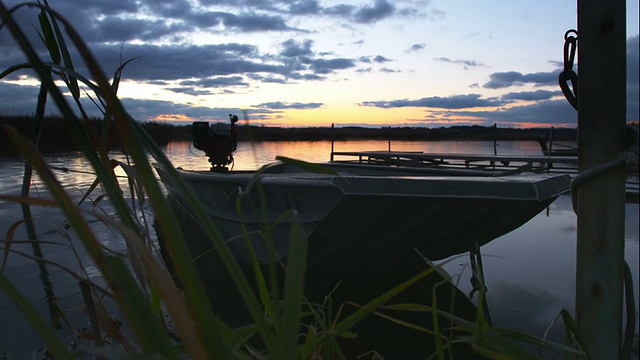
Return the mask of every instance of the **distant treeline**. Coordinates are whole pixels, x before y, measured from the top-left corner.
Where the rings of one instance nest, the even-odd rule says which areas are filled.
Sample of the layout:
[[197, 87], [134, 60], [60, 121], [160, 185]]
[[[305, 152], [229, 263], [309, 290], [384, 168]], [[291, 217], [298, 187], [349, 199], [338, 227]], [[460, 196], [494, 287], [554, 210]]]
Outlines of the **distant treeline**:
[[[386, 127], [380, 128], [347, 126], [349, 127], [310, 127], [290, 128], [255, 126], [236, 124], [237, 137], [241, 141], [296, 141], [305, 140], [309, 141], [318, 140], [363, 140], [367, 139], [386, 140], [499, 140], [535, 140], [539, 137], [549, 136], [552, 128], [530, 128], [524, 129], [476, 126], [457, 126], [434, 128], [400, 127]], [[50, 117], [43, 120], [41, 135], [39, 141], [39, 148], [43, 151], [48, 152], [77, 150], [77, 145], [73, 142], [64, 119], [56, 117]], [[174, 125], [156, 122], [146, 122], [141, 125], [159, 145], [166, 145], [171, 140], [191, 140], [191, 125]], [[36, 125], [32, 116], [15, 116], [13, 117], [0, 117], [0, 125], [8, 125], [14, 127], [25, 136], [29, 137]], [[577, 129], [555, 128], [553, 132], [553, 140], [575, 140], [577, 135]], [[14, 153], [13, 147], [5, 132], [0, 130], [0, 153]], [[98, 135], [101, 131], [102, 125], [100, 120], [96, 119], [89, 122]], [[118, 140], [112, 139], [117, 146]]]
[[[66, 120], [60, 117], [47, 117], [42, 121], [40, 133], [38, 140], [38, 148], [44, 152], [58, 152], [80, 150], [74, 141], [67, 125]], [[0, 116], [0, 126], [9, 126], [15, 128], [20, 133], [28, 138], [32, 138], [37, 125], [33, 116], [20, 116], [4, 117]], [[171, 127], [152, 125], [148, 127], [148, 133], [160, 144], [165, 144], [171, 140]], [[0, 154], [17, 154], [6, 132], [0, 128]], [[101, 137], [103, 124], [101, 120], [97, 119], [89, 120], [89, 127], [93, 129]], [[119, 139], [112, 137], [106, 141], [118, 148]]]
[[[285, 128], [245, 126], [237, 127], [238, 139], [271, 140], [283, 141], [290, 140], [362, 140], [366, 139], [387, 140], [429, 140], [434, 141], [443, 140], [535, 140], [540, 136], [549, 136], [551, 128], [537, 128], [521, 129], [478, 126], [457, 126], [437, 128], [403, 127], [385, 127], [381, 128], [363, 127], [343, 127]], [[576, 129], [557, 128], [553, 130], [553, 138], [557, 140], [575, 140], [577, 135]]]

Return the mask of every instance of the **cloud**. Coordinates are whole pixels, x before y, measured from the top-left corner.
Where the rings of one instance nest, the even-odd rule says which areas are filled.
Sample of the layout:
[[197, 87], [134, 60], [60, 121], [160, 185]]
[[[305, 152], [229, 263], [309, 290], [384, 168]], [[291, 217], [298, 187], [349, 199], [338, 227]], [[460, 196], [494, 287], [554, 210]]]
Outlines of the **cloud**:
[[405, 99], [401, 100], [381, 101], [368, 101], [360, 103], [359, 105], [364, 106], [386, 108], [409, 107], [422, 107], [448, 109], [460, 109], [480, 107], [492, 107], [501, 106], [505, 104], [503, 101], [496, 99], [482, 99], [480, 94], [469, 94], [465, 95], [455, 95], [447, 97], [428, 97], [415, 100], [411, 100]]
[[216, 77], [196, 80], [187, 80], [179, 82], [179, 85], [186, 86], [194, 86], [202, 88], [216, 88], [236, 86], [248, 86], [249, 84], [245, 81], [243, 77], [239, 76], [232, 76], [224, 77], [220, 76]]
[[116, 17], [107, 17], [96, 21], [89, 25], [90, 32], [87, 33], [86, 40], [93, 42], [119, 42], [135, 40], [148, 41], [152, 41], [168, 37], [176, 37], [176, 35], [188, 30], [192, 27], [180, 23], [168, 24], [162, 20], [140, 19], [135, 19]]
[[[147, 12], [153, 14], [157, 14], [166, 17], [185, 17], [192, 13], [192, 6], [187, 0], [174, 0], [170, 1], [159, 1], [137, 2], [133, 2]], [[136, 11], [130, 10], [127, 12], [131, 13], [138, 12], [136, 8]], [[122, 3], [128, 3], [128, 1], [122, 1]]]
[[391, 61], [391, 60], [383, 56], [379, 55], [378, 55], [374, 57], [373, 61], [379, 63], [383, 63]]
[[316, 74], [327, 74], [335, 71], [336, 70], [346, 69], [351, 68], [356, 66], [354, 61], [350, 59], [341, 58], [325, 60], [327, 59], [320, 59], [314, 60], [311, 64], [312, 68]]
[[[307, 40], [300, 43], [293, 40], [283, 42], [281, 52], [276, 56], [263, 54], [253, 45], [231, 43], [219, 45], [179, 45], [169, 46], [147, 45], [126, 45], [123, 49], [125, 59], [141, 55], [145, 55], [129, 64], [124, 71], [124, 75], [127, 79], [144, 81], [148, 79], [161, 80], [171, 80], [204, 79], [221, 76], [231, 76], [235, 75], [249, 78], [255, 80], [272, 79], [321, 80], [323, 75], [354, 67], [356, 63], [352, 59], [315, 57], [312, 49], [313, 41]], [[120, 59], [117, 55], [120, 50], [120, 45], [104, 45], [96, 48], [96, 53], [104, 69], [114, 69], [118, 67]], [[245, 86], [248, 84], [238, 81], [237, 85]]]
[[559, 100], [546, 100], [527, 105], [515, 106], [508, 108], [502, 108], [497, 111], [463, 111], [455, 112], [455, 116], [468, 117], [474, 117], [484, 120], [487, 125], [495, 123], [499, 123], [503, 126], [514, 126], [534, 124], [541, 124], [538, 126], [552, 126], [556, 125], [565, 126], [577, 126], [577, 113], [569, 103], [565, 99]]
[[470, 67], [484, 67], [485, 65], [474, 60], [465, 60], [459, 59], [455, 60], [445, 57], [440, 57], [438, 58], [434, 58], [435, 62], [436, 61], [455, 64], [459, 65], [463, 65], [464, 69], [468, 69]]
[[293, 39], [289, 39], [281, 44], [282, 49], [283, 49], [280, 53], [281, 56], [289, 57], [308, 56], [314, 55], [311, 49], [314, 41], [307, 39], [300, 43]]
[[[550, 72], [543, 72], [523, 74], [515, 71], [501, 72], [492, 73], [489, 81], [482, 86], [490, 89], [496, 89], [505, 88], [527, 84], [532, 84], [535, 86], [557, 86], [558, 76], [561, 70], [558, 69]], [[639, 70], [639, 36], [635, 35], [627, 39], [627, 120], [639, 120]], [[549, 99], [554, 96], [558, 96], [562, 94], [557, 91], [549, 91], [540, 90], [532, 92], [516, 92], [507, 94], [502, 97], [503, 99], [520, 100], [528, 100], [532, 101]], [[548, 105], [542, 109], [548, 109]]]
[[178, 114], [182, 115], [190, 120], [207, 119], [226, 119], [229, 113], [237, 112], [238, 108], [212, 108], [200, 106], [194, 106], [191, 104], [179, 104], [168, 101], [137, 99], [126, 98], [121, 101], [129, 113], [136, 119], [143, 121], [160, 117], [167, 114]]
[[375, 3], [372, 5], [362, 7], [357, 10], [354, 14], [354, 20], [358, 23], [365, 23], [367, 24], [376, 22], [391, 16], [395, 10], [395, 6], [391, 3], [385, 0], [375, 0]]
[[520, 86], [526, 83], [533, 84], [537, 86], [556, 85], [560, 70], [549, 72], [544, 72], [525, 74], [516, 71], [498, 72], [490, 74], [490, 81], [483, 85], [484, 88], [494, 89], [505, 88], [513, 86]]
[[[227, 29], [245, 32], [272, 31], [283, 31], [294, 30], [294, 28], [289, 27], [283, 17], [279, 16], [268, 16], [260, 14], [243, 14], [239, 16], [232, 14], [226, 14], [218, 13], [218, 18], [221, 24], [225, 26]], [[215, 16], [213, 12], [209, 15]]]
[[264, 83], [269, 83], [286, 84], [288, 79], [284, 78], [275, 76], [266, 76], [259, 74], [246, 74], [247, 78]]
[[333, 17], [339, 17], [346, 18], [351, 16], [355, 10], [355, 6], [344, 4], [340, 4], [332, 6], [323, 9], [322, 12], [325, 15]]
[[[247, 72], [288, 72], [284, 64], [264, 64], [256, 47], [248, 45], [230, 43], [219, 45], [179, 45], [171, 46], [149, 45], [125, 45], [124, 50], [125, 56], [130, 57], [144, 55], [143, 57], [130, 63], [125, 70], [125, 76], [130, 79], [137, 80], [153, 79], [160, 80], [173, 80], [195, 78], [203, 78], [214, 76], [239, 74]], [[119, 46], [111, 45], [107, 45], [96, 48], [96, 53], [105, 69], [115, 69], [118, 65], [119, 57], [113, 56], [118, 53]]]
[[[112, 72], [123, 60], [142, 55], [146, 56], [128, 65], [125, 71], [127, 79], [144, 81], [157, 80], [176, 80], [236, 75], [246, 76], [247, 80], [259, 79], [271, 82], [286, 79], [318, 81], [324, 75], [356, 66], [352, 59], [317, 55], [313, 50], [314, 40], [292, 38], [281, 43], [280, 52], [276, 55], [262, 44], [257, 45], [226, 43], [192, 45], [190, 39], [194, 33], [228, 35], [232, 33], [277, 32], [311, 33], [317, 29], [298, 29], [288, 24], [296, 16], [330, 17], [332, 21], [347, 22], [351, 28], [355, 24], [369, 24], [393, 16], [402, 16], [388, 0], [375, 0], [371, 3], [357, 6], [340, 4], [324, 8], [318, 0], [282, 1], [252, 0], [156, 0], [124, 1], [102, 0], [60, 0], [53, 6], [72, 21], [107, 72]], [[5, 31], [0, 31], [0, 69], [22, 62], [24, 58]], [[19, 9], [18, 20], [34, 39], [39, 50], [44, 50], [35, 34], [33, 24], [37, 22], [37, 10]], [[87, 73], [79, 60], [77, 72]], [[387, 61], [380, 54], [374, 61]], [[305, 26], [308, 22], [297, 22]]]
[[174, 87], [170, 87], [166, 89], [177, 93], [179, 93], [186, 94], [194, 96], [205, 95], [211, 95], [214, 93], [208, 90], [197, 90], [192, 88]]
[[442, 20], [446, 18], [447, 16], [445, 12], [437, 9], [432, 9], [429, 14], [429, 18], [432, 20]]
[[311, 109], [316, 109], [322, 107], [324, 103], [303, 103], [297, 102], [291, 103], [287, 102], [283, 102], [277, 101], [279, 102], [274, 102], [262, 103], [254, 106], [257, 108], [276, 109], [280, 110], [283, 109], [304, 109], [302, 110]]
[[377, 55], [373, 57], [369, 56], [362, 56], [356, 60], [365, 63], [370, 64], [374, 62], [381, 64], [384, 63], [392, 61], [392, 60], [385, 57], [381, 55]]
[[556, 96], [562, 96], [562, 92], [560, 91], [537, 90], [537, 91], [514, 92], [503, 95], [501, 98], [507, 100], [520, 100], [531, 101], [546, 100]]
[[490, 126], [498, 124], [502, 127], [527, 127], [531, 126], [546, 127], [554, 126], [563, 127], [577, 127], [577, 113], [565, 100], [547, 100], [523, 106], [517, 106], [509, 108], [501, 108], [497, 111], [491, 110], [426, 110], [423, 119], [409, 119], [414, 126], [442, 126], [465, 125], [469, 126], [473, 125]]
[[305, 0], [303, 1], [299, 1], [294, 3], [290, 5], [289, 10], [291, 14], [296, 15], [305, 15], [316, 14], [320, 12], [321, 10], [319, 3], [315, 0]]
[[424, 43], [417, 43], [419, 44], [414, 44], [407, 50], [405, 51], [408, 53], [414, 52], [418, 52], [425, 49], [426, 48], [426, 44]]
[[[562, 95], [560, 91], [537, 90], [537, 91], [514, 92], [506, 94], [498, 98], [492, 98], [484, 99], [478, 94], [457, 95], [446, 97], [431, 97], [414, 100], [371, 101], [360, 103], [361, 106], [370, 106], [383, 108], [410, 107], [422, 107], [427, 108], [425, 119], [416, 119], [412, 122], [423, 122], [427, 120], [430, 124], [433, 119], [449, 119], [450, 124], [478, 124], [491, 125], [498, 122], [503, 126], [519, 126], [539, 123], [542, 126], [577, 126], [577, 115], [575, 111], [564, 99], [552, 100], [553, 97]], [[513, 106], [515, 101], [531, 101], [531, 104]], [[483, 110], [481, 108], [498, 108]]]

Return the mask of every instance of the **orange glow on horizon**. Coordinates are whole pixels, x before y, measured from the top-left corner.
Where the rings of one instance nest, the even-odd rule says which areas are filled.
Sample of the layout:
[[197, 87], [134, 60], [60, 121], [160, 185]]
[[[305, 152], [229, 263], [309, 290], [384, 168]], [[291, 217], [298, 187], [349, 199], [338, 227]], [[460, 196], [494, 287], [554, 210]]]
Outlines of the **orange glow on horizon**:
[[167, 122], [193, 122], [195, 119], [192, 118], [183, 114], [161, 114], [149, 119], [150, 121]]
[[312, 110], [298, 110], [292, 109], [284, 110], [278, 114], [278, 118], [266, 119], [254, 122], [251, 121], [251, 114], [249, 111], [249, 124], [254, 125], [263, 124], [267, 126], [296, 127], [322, 127], [334, 124], [338, 125], [387, 126], [394, 124], [398, 126], [411, 126], [413, 121], [409, 119], [424, 119], [424, 111], [420, 109], [410, 108], [378, 109], [380, 108], [366, 107], [340, 106], [341, 107], [323, 108]]
[[[390, 126], [405, 127], [441, 127], [464, 126], [494, 126], [484, 118], [465, 115], [458, 116], [455, 112], [443, 112], [410, 107], [402, 108], [383, 109], [370, 107], [362, 107], [344, 106], [337, 108], [322, 108], [311, 110], [285, 109], [273, 116], [256, 114], [252, 117], [250, 109], [247, 122], [241, 121], [238, 125], [245, 125], [275, 127], [324, 127], [333, 125], [340, 126], [359, 126], [382, 127]], [[161, 114], [148, 120], [148, 121], [169, 122], [178, 125], [188, 125], [195, 121], [225, 121], [225, 120], [193, 118], [184, 114]], [[573, 128], [578, 126], [574, 123], [563, 123], [549, 124], [529, 122], [514, 122], [504, 121], [496, 123], [498, 127], [507, 128], [545, 128], [549, 127], [566, 128]]]

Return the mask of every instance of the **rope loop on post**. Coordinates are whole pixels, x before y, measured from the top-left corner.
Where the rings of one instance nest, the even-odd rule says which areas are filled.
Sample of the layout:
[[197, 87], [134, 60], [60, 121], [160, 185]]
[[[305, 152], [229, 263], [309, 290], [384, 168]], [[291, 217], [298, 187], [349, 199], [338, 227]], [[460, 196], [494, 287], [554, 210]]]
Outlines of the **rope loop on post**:
[[560, 73], [558, 79], [559, 85], [566, 99], [577, 111], [578, 107], [578, 75], [573, 69], [577, 45], [577, 32], [574, 28], [566, 32], [564, 36], [565, 41], [564, 44], [564, 65], [563, 69]]

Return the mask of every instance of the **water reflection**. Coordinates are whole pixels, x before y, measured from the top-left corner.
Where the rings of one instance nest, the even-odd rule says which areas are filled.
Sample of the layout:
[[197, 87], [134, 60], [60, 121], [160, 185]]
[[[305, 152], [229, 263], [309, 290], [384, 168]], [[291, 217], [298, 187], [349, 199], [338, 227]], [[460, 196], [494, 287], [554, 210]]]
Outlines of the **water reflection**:
[[[488, 298], [491, 308], [501, 310], [492, 312], [492, 318], [496, 326], [501, 326], [508, 325], [511, 329], [539, 336], [544, 335], [539, 331], [549, 326], [558, 314], [560, 310], [565, 307], [566, 303], [562, 297], [549, 291], [538, 288], [534, 285], [522, 284], [516, 284], [504, 282], [491, 286], [491, 292]], [[562, 335], [560, 332], [554, 335]]]
[[[576, 219], [569, 196], [562, 196], [548, 208], [519, 229], [493, 241], [482, 248], [484, 269], [489, 290], [487, 295], [494, 325], [523, 331], [539, 337], [563, 307], [573, 313], [575, 284]], [[304, 142], [240, 142], [234, 165], [235, 169], [255, 169], [274, 160], [279, 155], [317, 162], [328, 161], [332, 143], [328, 141], [308, 141]], [[0, 320], [13, 326], [0, 326], [0, 353], [7, 350], [15, 359], [30, 358], [33, 350], [42, 346], [42, 342], [9, 300], [0, 291]], [[45, 296], [33, 261], [17, 256], [10, 256], [5, 273], [39, 310], [45, 317], [48, 313]], [[47, 156], [47, 161], [54, 166], [74, 170], [67, 172], [57, 170], [56, 174], [77, 200], [95, 179], [86, 160], [74, 153]], [[493, 154], [493, 142], [413, 142], [391, 141], [391, 149], [401, 151], [457, 152]], [[638, 204], [626, 204], [625, 241], [626, 257], [633, 274], [634, 288], [637, 294], [639, 274], [638, 252], [639, 248]], [[205, 156], [186, 141], [170, 143], [165, 151], [174, 165], [190, 169], [208, 169], [209, 165]], [[65, 218], [55, 209], [33, 208], [38, 232], [42, 239], [64, 243], [69, 241], [64, 233], [56, 231]], [[70, 309], [82, 304], [77, 283], [57, 268], [49, 268], [60, 308]], [[24, 163], [18, 158], [3, 158], [0, 162], [0, 194], [19, 194]], [[444, 268], [459, 279], [459, 286], [466, 295], [471, 291], [469, 261], [466, 256], [455, 259]], [[390, 144], [386, 141], [341, 141], [334, 144], [337, 151], [386, 150]], [[499, 142], [498, 154], [540, 154], [536, 142]], [[0, 234], [6, 234], [10, 226], [20, 218], [20, 208], [16, 204], [0, 202]], [[43, 253], [49, 258], [77, 268], [80, 264], [70, 257], [68, 249], [58, 246], [43, 246]], [[112, 248], [121, 251], [125, 249], [124, 243], [108, 230], [96, 228], [99, 238]], [[33, 196], [48, 197], [37, 177], [33, 181]], [[109, 203], [104, 202], [100, 211], [111, 214]], [[88, 272], [97, 278], [97, 270], [85, 263]], [[27, 253], [31, 251], [29, 245], [15, 247]], [[26, 238], [24, 231], [20, 228], [15, 238]], [[554, 337], [560, 340], [562, 335], [554, 328]], [[81, 324], [87, 319], [78, 315], [77, 324]], [[66, 334], [68, 341], [75, 340], [72, 335]], [[84, 204], [88, 210], [92, 209], [91, 204]], [[81, 261], [87, 259], [81, 254]]]
[[[575, 299], [575, 280], [577, 225], [577, 218], [572, 208], [570, 195], [562, 195], [550, 206], [548, 212], [542, 212], [520, 228], [489, 243], [482, 248], [483, 262], [486, 282], [489, 290], [487, 296], [495, 326], [521, 330], [536, 336], [543, 336], [544, 332], [561, 310], [566, 309], [573, 314]], [[638, 288], [639, 267], [638, 262], [639, 244], [638, 204], [626, 204], [627, 212], [625, 226], [625, 258], [632, 271], [635, 292]], [[467, 258], [463, 258], [444, 265], [445, 269], [459, 278], [459, 288], [468, 294], [472, 290]], [[552, 333], [554, 341], [563, 341], [560, 323]], [[640, 300], [635, 296], [637, 314]]]
[[[237, 170], [254, 170], [263, 165], [274, 161], [276, 155], [294, 158], [312, 162], [324, 162], [329, 160], [331, 149], [331, 141], [277, 141], [265, 141], [261, 142], [239, 141], [233, 168]], [[461, 153], [494, 154], [493, 142], [487, 141], [399, 141], [371, 140], [334, 141], [334, 151], [338, 152], [361, 151], [387, 151], [390, 147], [392, 151], [409, 151], [431, 153]], [[205, 170], [209, 168], [205, 154], [194, 148], [190, 141], [180, 141], [168, 144], [165, 150], [168, 156], [176, 166], [196, 170]], [[537, 143], [530, 141], [504, 141], [497, 144], [497, 154], [522, 155], [528, 154], [541, 155], [540, 149]]]

